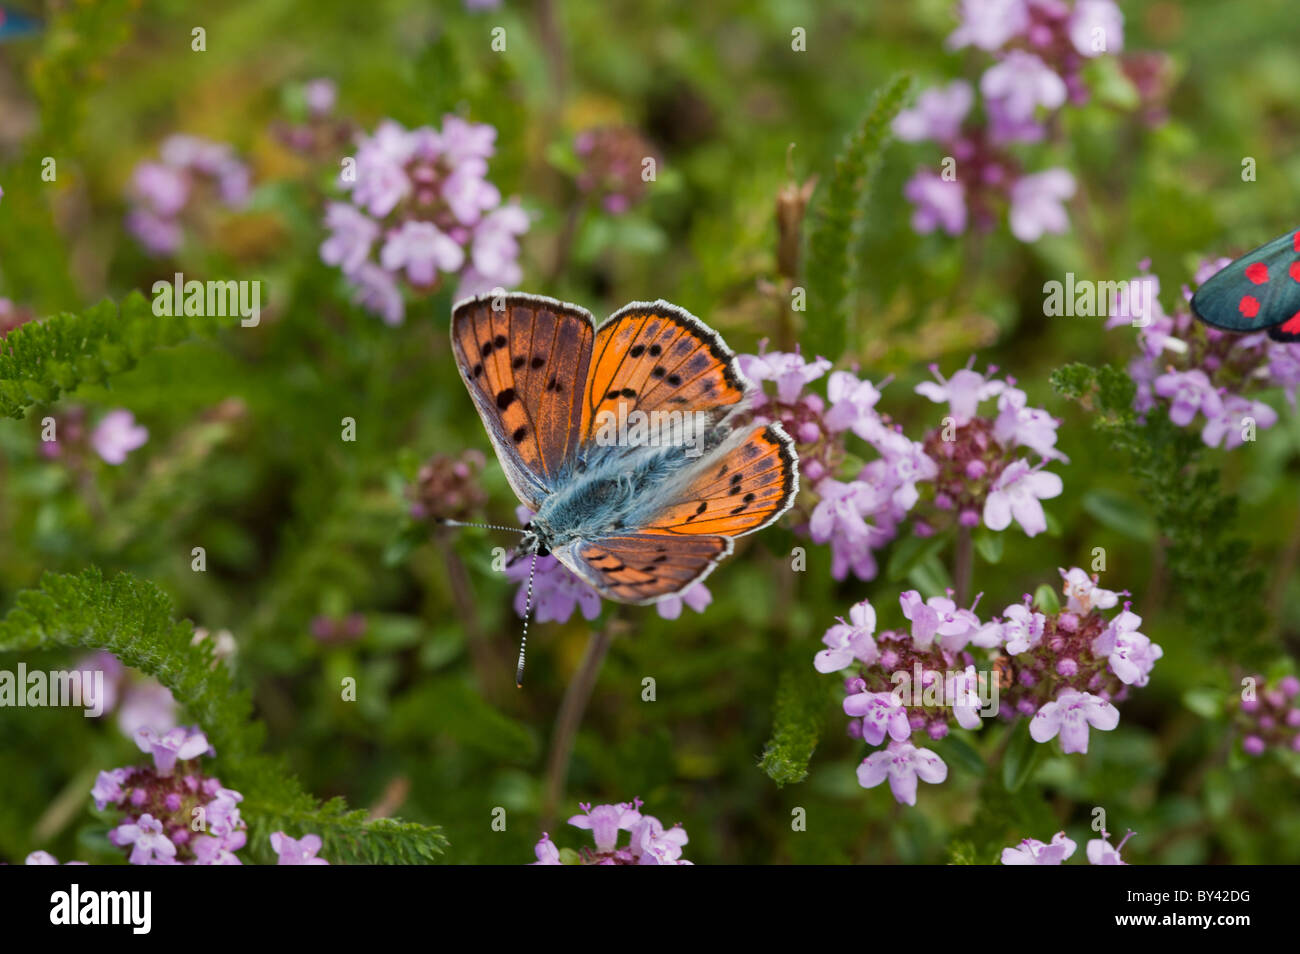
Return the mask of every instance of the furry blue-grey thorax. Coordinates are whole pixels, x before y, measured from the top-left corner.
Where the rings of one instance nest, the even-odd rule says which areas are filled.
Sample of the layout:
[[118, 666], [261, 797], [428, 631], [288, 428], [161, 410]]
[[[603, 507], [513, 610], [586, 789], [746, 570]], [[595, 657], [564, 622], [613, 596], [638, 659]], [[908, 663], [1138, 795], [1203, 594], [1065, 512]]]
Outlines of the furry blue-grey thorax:
[[716, 453], [731, 429], [725, 424], [718, 424], [707, 433], [702, 454], [690, 455], [685, 446], [597, 447], [585, 457], [577, 459], [556, 483], [560, 489], [547, 496], [531, 521], [519, 551], [544, 555], [578, 540], [589, 540], [631, 532], [650, 523], [654, 514], [661, 510], [665, 499], [673, 499], [676, 482], [695, 472], [693, 468]]

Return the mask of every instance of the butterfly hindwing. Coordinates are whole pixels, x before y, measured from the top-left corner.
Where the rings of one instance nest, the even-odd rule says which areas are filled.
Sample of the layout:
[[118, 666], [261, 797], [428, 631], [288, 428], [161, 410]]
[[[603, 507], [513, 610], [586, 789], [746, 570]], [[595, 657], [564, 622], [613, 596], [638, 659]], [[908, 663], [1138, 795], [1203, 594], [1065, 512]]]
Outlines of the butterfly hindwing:
[[745, 397], [746, 383], [731, 352], [716, 332], [682, 309], [662, 300], [651, 303], [637, 302], [625, 306], [602, 323], [597, 333], [582, 410], [581, 434], [584, 441], [590, 440], [603, 412], [621, 413], [664, 411], [707, 414], [714, 423]]
[[1236, 332], [1256, 332], [1268, 329], [1271, 338], [1281, 341], [1300, 340], [1300, 230], [1282, 236], [1250, 252], [1226, 266], [1201, 285], [1192, 298], [1191, 308], [1200, 319], [1213, 327]]
[[627, 603], [650, 603], [682, 591], [708, 575], [716, 564], [732, 552], [733, 542], [726, 536], [703, 535], [674, 539], [643, 533], [632, 533], [627, 535], [606, 537], [593, 541], [578, 541], [554, 554], [567, 566], [597, 589], [604, 597]]
[[655, 518], [643, 529], [645, 533], [675, 536], [716, 534], [736, 536], [753, 532], [772, 523], [792, 505], [798, 489], [798, 467], [793, 442], [778, 424], [756, 425], [730, 439], [699, 465], [698, 472], [682, 483]]
[[586, 310], [551, 299], [521, 294], [498, 296], [487, 294], [458, 303], [452, 312], [451, 339], [457, 365], [495, 447], [513, 489], [525, 504], [535, 509], [554, 487], [554, 480], [578, 444], [581, 415], [581, 384], [587, 380], [595, 333], [594, 321]]

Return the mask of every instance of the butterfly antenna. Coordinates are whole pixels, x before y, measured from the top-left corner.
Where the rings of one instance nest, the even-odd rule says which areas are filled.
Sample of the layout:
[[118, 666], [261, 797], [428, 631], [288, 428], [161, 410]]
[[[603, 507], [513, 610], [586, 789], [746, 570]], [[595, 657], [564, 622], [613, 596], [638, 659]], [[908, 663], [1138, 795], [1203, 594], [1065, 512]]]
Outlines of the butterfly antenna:
[[523, 535], [526, 531], [520, 528], [494, 524], [465, 522], [447, 518], [439, 518], [436, 522], [441, 525], [455, 527], [478, 528], [494, 530], [500, 530], [517, 533]]
[[517, 688], [522, 688], [522, 682], [525, 665], [527, 633], [532, 601], [534, 578], [537, 561], [537, 554], [532, 554], [526, 593], [526, 600], [522, 634], [516, 674], [516, 682]]

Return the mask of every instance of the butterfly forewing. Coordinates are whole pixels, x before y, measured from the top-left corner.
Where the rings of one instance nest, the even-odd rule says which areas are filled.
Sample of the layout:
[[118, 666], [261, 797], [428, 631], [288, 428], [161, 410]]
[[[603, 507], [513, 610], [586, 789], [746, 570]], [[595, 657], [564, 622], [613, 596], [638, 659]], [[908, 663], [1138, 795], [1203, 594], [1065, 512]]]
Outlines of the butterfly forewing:
[[1239, 332], [1256, 332], [1268, 329], [1270, 337], [1282, 341], [1300, 340], [1300, 232], [1290, 232], [1233, 261], [1206, 281], [1196, 292], [1191, 303], [1192, 311], [1206, 323], [1221, 329]]
[[661, 300], [651, 303], [631, 303], [604, 321], [597, 334], [583, 405], [581, 430], [584, 441], [590, 440], [603, 412], [618, 413], [668, 411], [705, 414], [714, 422], [745, 397], [745, 385], [732, 353], [717, 334], [685, 311]]
[[493, 442], [515, 492], [525, 504], [536, 510], [577, 446], [581, 416], [581, 384], [587, 380], [595, 332], [593, 319], [585, 310], [550, 299], [514, 294], [501, 297], [486, 295], [459, 303], [454, 310], [451, 328], [453, 352], [462, 375]]

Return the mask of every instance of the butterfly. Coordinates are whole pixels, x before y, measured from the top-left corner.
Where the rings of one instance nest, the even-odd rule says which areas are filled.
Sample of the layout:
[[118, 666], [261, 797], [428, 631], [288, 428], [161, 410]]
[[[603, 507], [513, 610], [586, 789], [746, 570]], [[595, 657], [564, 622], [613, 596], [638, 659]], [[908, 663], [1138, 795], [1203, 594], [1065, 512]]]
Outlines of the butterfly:
[[[520, 541], [516, 556], [551, 555], [609, 600], [637, 604], [655, 603], [704, 579], [733, 549], [733, 539], [769, 526], [791, 507], [798, 490], [798, 459], [794, 444], [778, 423], [741, 423], [751, 392], [734, 355], [717, 333], [686, 311], [663, 300], [629, 303], [598, 325], [586, 309], [539, 295], [490, 293], [456, 303], [450, 329], [453, 356], [514, 493], [534, 514]], [[521, 647], [516, 683], [521, 682], [525, 649]]]
[[1229, 264], [1202, 284], [1192, 298], [1191, 307], [1195, 315], [1209, 325], [1224, 330], [1239, 332], [1256, 332], [1267, 329], [1270, 338], [1283, 342], [1300, 341], [1300, 231], [1293, 231], [1257, 248]]

